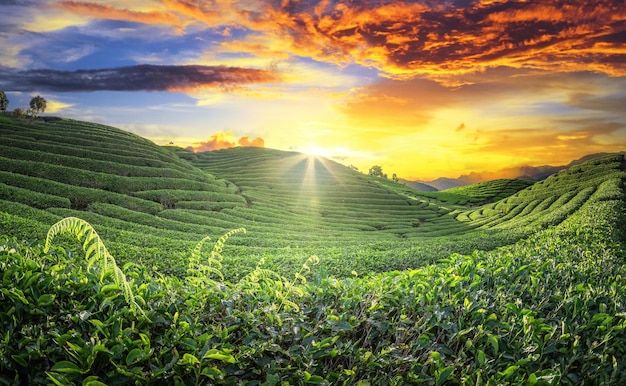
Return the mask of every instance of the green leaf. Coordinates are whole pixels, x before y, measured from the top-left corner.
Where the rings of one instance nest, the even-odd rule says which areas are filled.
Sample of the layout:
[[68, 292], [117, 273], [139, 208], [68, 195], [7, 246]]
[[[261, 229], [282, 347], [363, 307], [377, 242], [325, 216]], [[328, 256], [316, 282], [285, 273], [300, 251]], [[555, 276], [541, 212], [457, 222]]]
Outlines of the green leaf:
[[197, 364], [199, 364], [199, 362], [198, 358], [191, 354], [187, 353], [185, 353], [182, 358], [180, 362], [184, 365], [190, 366], [194, 366]]
[[224, 362], [233, 364], [237, 362], [236, 361], [235, 359], [232, 355], [226, 354], [220, 351], [215, 349], [210, 349], [203, 357], [203, 358], [208, 359], [212, 359], [219, 360]]
[[26, 361], [27, 357], [28, 359], [28, 354], [20, 354], [18, 355], [13, 355], [11, 356], [13, 360], [14, 360], [20, 365], [24, 367], [28, 367], [28, 363]]
[[23, 304], [28, 305], [29, 303], [27, 299], [25, 297], [23, 291], [17, 288], [12, 288], [11, 290], [3, 289], [2, 290], [3, 294], [4, 293], [13, 299], [17, 298], [17, 300], [21, 301]]
[[80, 374], [81, 370], [77, 365], [72, 362], [66, 361], [60, 361], [56, 363], [55, 363], [51, 369], [51, 371], [63, 373], [76, 374]]
[[145, 354], [141, 349], [137, 348], [135, 348], [128, 353], [126, 359], [126, 364], [129, 365], [136, 363], [144, 359], [145, 358]]
[[51, 372], [45, 372], [47, 376], [51, 379], [54, 384], [58, 386], [67, 386], [72, 384], [74, 383], [69, 382], [67, 378], [64, 376], [60, 374]]
[[488, 341], [492, 346], [497, 357], [499, 349], [499, 344], [498, 339], [497, 337], [491, 334], [487, 334], [487, 337]]
[[307, 384], [323, 384], [325, 383], [325, 379], [323, 377], [316, 375], [311, 375], [306, 381]]
[[274, 386], [278, 385], [280, 381], [280, 377], [276, 374], [268, 374], [266, 378], [266, 381], [261, 385], [264, 386]]
[[502, 372], [498, 372], [498, 374], [500, 377], [507, 378], [513, 375], [519, 368], [519, 366], [515, 365], [511, 365], [513, 366], [509, 366], [506, 370]]
[[37, 300], [38, 306], [47, 306], [53, 303], [55, 299], [55, 295], [53, 294], [43, 294], [45, 295], [41, 295]]
[[454, 369], [454, 367], [452, 366], [448, 366], [440, 371], [436, 381], [436, 386], [441, 386], [448, 378], [452, 373]]
[[434, 363], [439, 367], [440, 367], [442, 363], [441, 354], [438, 352], [437, 351], [433, 351], [432, 353], [431, 351], [431, 358], [432, 358]]
[[113, 291], [118, 290], [121, 288], [116, 284], [108, 284], [101, 287], [100, 292], [104, 292], [104, 293]]
[[201, 372], [201, 374], [208, 377], [212, 379], [220, 379], [224, 376], [221, 370], [215, 367], [204, 367]]
[[88, 380], [90, 381], [83, 382], [82, 386], [107, 386], [106, 384], [100, 381], [96, 380]]

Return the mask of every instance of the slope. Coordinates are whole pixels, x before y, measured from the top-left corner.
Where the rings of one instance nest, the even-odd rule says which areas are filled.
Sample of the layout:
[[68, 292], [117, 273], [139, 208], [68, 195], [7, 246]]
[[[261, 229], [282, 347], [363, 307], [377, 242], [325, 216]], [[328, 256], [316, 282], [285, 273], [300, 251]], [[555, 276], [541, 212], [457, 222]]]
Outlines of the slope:
[[[115, 128], [91, 123], [62, 119], [27, 121], [9, 119], [0, 122], [0, 134], [3, 138], [0, 148], [0, 233], [23, 237], [43, 237], [50, 224], [65, 216], [75, 216], [94, 222], [103, 235], [112, 240], [112, 249], [128, 259], [163, 256], [179, 251], [214, 229], [188, 225], [184, 223], [167, 220], [164, 215], [175, 208], [189, 208], [207, 211], [246, 206], [246, 202], [229, 183], [199, 170], [170, 152], [155, 145], [150, 141]], [[163, 261], [160, 265], [167, 268], [169, 262]]]
[[[265, 261], [265, 266], [283, 273], [293, 272], [312, 255], [320, 255], [322, 269], [339, 276], [419, 267], [455, 253], [470, 253], [474, 250], [487, 250], [513, 242], [530, 234], [533, 227], [506, 226], [513, 216], [502, 209], [514, 201], [502, 201], [477, 210], [449, 201], [450, 194], [420, 192], [392, 182], [361, 174], [329, 160], [269, 149], [241, 148], [195, 154], [175, 148], [157, 146], [147, 140], [117, 129], [92, 123], [61, 119], [18, 121], [8, 118], [0, 122], [2, 139], [0, 165], [0, 233], [27, 239], [43, 238], [45, 230], [62, 217], [75, 216], [89, 221], [108, 242], [109, 248], [120, 262], [137, 262], [165, 273], [184, 274], [191, 248], [207, 235], [216, 238], [234, 228], [245, 227], [249, 233], [234, 238], [227, 246], [224, 272], [228, 278], [236, 279], [253, 269], [259, 261]], [[610, 168], [595, 171], [594, 190], [614, 171]], [[547, 219], [555, 208], [541, 205], [536, 211]], [[558, 188], [550, 187], [545, 194], [560, 194]], [[562, 190], [576, 189], [580, 187], [563, 186]], [[582, 205], [583, 197], [574, 203]]]
[[407, 193], [414, 190], [361, 174], [329, 160], [269, 149], [240, 148], [208, 153], [195, 154], [171, 147], [159, 147], [142, 138], [114, 128], [86, 122], [54, 118], [24, 122], [7, 118], [0, 123], [1, 144], [0, 175], [0, 233], [26, 238], [42, 238], [46, 229], [62, 217], [73, 216], [88, 220], [109, 242], [109, 247], [121, 262], [141, 262], [163, 272], [181, 275], [185, 270], [189, 250], [206, 235], [217, 237], [234, 228], [244, 227], [249, 231], [228, 244], [230, 258], [225, 269], [227, 276], [235, 278], [254, 268], [259, 261], [281, 272], [291, 272], [312, 254], [321, 255], [323, 268], [341, 276], [420, 266], [452, 253], [492, 248], [510, 242], [511, 238], [493, 237], [494, 232], [472, 232], [473, 225], [456, 220], [448, 203], [431, 198], [414, 197]]
[[528, 196], [569, 189], [579, 192], [594, 188], [586, 199], [572, 200], [557, 208], [542, 210], [546, 216], [571, 202], [577, 207], [562, 220], [526, 224], [535, 230], [529, 238], [501, 248], [464, 255], [455, 254], [418, 269], [380, 273], [363, 278], [338, 279], [318, 270], [285, 278], [260, 268], [234, 284], [201, 271], [190, 271], [184, 280], [155, 273], [148, 267], [134, 265], [125, 269], [130, 279], [127, 283], [137, 302], [133, 310], [105, 268], [90, 268], [81, 254], [68, 255], [62, 244], [46, 252], [39, 246], [0, 237], [0, 322], [5, 333], [0, 341], [0, 383], [7, 384], [178, 384], [305, 384], [554, 385], [621, 385], [626, 383], [626, 327], [625, 204], [622, 184], [626, 179], [623, 156], [611, 156], [555, 176], [551, 182], [518, 193], [518, 207]]
[[478, 208], [460, 212], [457, 216], [458, 220], [486, 229], [527, 229], [532, 231], [550, 226], [557, 225], [577, 210], [595, 193], [612, 187], [621, 186], [624, 173], [623, 169], [624, 159], [623, 154], [614, 154], [583, 162], [564, 170], [509, 197], [494, 203], [484, 205]]

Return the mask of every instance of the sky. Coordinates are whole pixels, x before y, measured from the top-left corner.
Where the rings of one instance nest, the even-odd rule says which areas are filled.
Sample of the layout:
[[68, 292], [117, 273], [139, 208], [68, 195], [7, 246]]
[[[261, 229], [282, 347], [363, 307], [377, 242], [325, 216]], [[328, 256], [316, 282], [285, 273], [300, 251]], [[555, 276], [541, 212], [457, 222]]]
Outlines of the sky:
[[8, 110], [27, 106], [32, 97], [39, 94], [48, 101], [47, 114], [107, 124], [141, 135], [160, 145], [171, 144], [203, 151], [236, 146], [261, 146], [323, 155], [366, 172], [373, 165], [381, 165], [385, 173], [403, 178], [427, 180], [473, 173], [506, 177], [520, 166], [564, 165], [587, 154], [626, 150], [626, 7], [623, 0], [361, 0], [101, 0], [79, 1], [36, 0], [0, 0], [0, 87], [10, 100]]

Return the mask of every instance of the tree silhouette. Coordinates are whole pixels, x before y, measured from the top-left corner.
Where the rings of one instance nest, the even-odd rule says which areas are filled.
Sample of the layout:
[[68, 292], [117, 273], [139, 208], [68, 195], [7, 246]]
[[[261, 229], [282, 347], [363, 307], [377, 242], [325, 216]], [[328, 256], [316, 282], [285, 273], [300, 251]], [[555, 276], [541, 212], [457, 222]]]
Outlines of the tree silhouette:
[[9, 102], [9, 101], [4, 91], [0, 90], [0, 111], [4, 111], [7, 109]]
[[37, 95], [37, 96], [32, 98], [30, 102], [30, 108], [32, 116], [35, 117], [41, 112], [42, 113], [44, 112], [47, 106], [47, 101], [43, 98], [41, 96]]
[[26, 114], [23, 108], [16, 108], [13, 112], [12, 116], [17, 119], [22, 119], [24, 118]]
[[384, 177], [384, 174], [382, 170], [382, 167], [378, 165], [373, 165], [369, 170], [369, 175], [380, 177]]

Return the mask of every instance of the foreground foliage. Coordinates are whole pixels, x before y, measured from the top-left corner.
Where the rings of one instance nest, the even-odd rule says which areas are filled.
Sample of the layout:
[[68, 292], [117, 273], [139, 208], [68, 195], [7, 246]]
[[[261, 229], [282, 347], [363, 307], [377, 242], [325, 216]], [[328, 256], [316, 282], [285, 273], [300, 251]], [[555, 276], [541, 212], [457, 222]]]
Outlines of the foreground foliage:
[[[0, 321], [3, 333], [0, 339], [0, 384], [114, 385], [119, 384], [230, 384], [234, 385], [325, 384], [397, 385], [402, 384], [453, 385], [519, 384], [536, 385], [579, 384], [626, 384], [626, 276], [623, 227], [626, 217], [620, 177], [594, 191], [581, 207], [565, 220], [509, 247], [466, 255], [454, 254], [422, 269], [390, 272], [364, 277], [338, 279], [310, 266], [314, 258], [290, 280], [263, 268], [261, 264], [236, 284], [221, 279], [221, 238], [209, 256], [203, 256], [203, 239], [190, 257], [186, 279], [165, 276], [144, 266], [128, 263], [122, 268], [125, 282], [142, 312], [136, 312], [110, 265], [92, 264], [90, 243], [86, 243], [87, 259], [72, 251], [70, 239], [62, 242], [67, 248], [6, 240], [0, 241]], [[75, 231], [83, 224], [74, 219]], [[87, 239], [98, 241], [92, 233]]]

